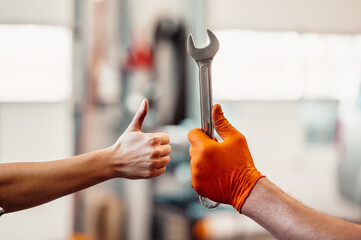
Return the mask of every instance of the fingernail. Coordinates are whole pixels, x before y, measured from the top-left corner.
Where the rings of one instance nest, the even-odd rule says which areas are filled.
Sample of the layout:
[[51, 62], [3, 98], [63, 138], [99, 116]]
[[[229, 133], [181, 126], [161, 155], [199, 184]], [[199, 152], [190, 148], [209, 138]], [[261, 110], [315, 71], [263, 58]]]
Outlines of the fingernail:
[[139, 109], [142, 110], [140, 109], [144, 109], [145, 104], [145, 100], [144, 98]]

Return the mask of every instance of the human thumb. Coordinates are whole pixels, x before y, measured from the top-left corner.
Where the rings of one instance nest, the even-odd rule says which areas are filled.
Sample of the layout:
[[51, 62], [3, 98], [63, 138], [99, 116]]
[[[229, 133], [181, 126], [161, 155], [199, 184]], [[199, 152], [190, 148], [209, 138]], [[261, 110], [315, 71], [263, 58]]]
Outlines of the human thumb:
[[235, 135], [238, 131], [231, 125], [225, 117], [222, 110], [221, 106], [218, 104], [217, 104], [213, 106], [212, 113], [212, 121], [215, 129], [222, 139], [225, 140], [230, 137]]
[[147, 114], [148, 110], [148, 103], [147, 99], [143, 99], [142, 103], [134, 117], [132, 121], [128, 127], [126, 131], [141, 131], [142, 125]]

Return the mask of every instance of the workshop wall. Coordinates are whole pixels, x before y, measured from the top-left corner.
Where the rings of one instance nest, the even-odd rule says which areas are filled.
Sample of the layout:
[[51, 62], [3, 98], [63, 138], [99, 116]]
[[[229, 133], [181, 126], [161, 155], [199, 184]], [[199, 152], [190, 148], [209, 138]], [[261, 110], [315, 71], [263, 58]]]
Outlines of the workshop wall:
[[259, 0], [233, 0], [225, 2], [221, 0], [212, 0], [208, 2], [207, 23], [212, 28], [218, 29], [221, 28], [234, 28], [258, 30], [285, 31], [310, 32], [319, 32], [350, 33], [352, 34], [361, 32], [361, 16], [359, 13], [361, 6], [361, 1], [347, 0], [342, 1], [334, 0], [290, 0], [292, 1], [276, 0], [265, 1]]
[[[5, 64], [0, 65], [0, 87], [4, 89], [0, 102], [0, 163], [13, 162], [20, 162], [47, 161], [65, 158], [74, 155], [74, 131], [73, 110], [71, 99], [72, 76], [67, 76], [51, 69], [63, 70], [72, 75], [72, 52], [66, 57], [63, 65], [51, 66], [44, 71], [44, 58], [49, 57], [47, 63], [54, 64], [54, 47], [47, 43], [47, 51], [36, 54], [33, 50], [38, 48], [32, 47], [43, 41], [46, 37], [35, 43], [36, 39], [45, 36], [40, 34], [33, 36], [31, 34], [43, 33], [54, 26], [67, 32], [68, 42], [67, 54], [71, 51], [73, 19], [73, 0], [67, 0], [52, 1], [42, 0], [27, 1], [23, 0], [0, 0], [0, 23], [2, 27], [2, 33], [6, 33], [6, 29], [15, 29], [15, 31], [10, 31], [5, 40], [0, 38], [0, 61]], [[10, 239], [14, 240], [31, 239], [47, 240], [52, 239], [65, 239], [72, 233], [73, 196], [68, 196], [35, 208], [1, 216], [0, 233], [0, 239]], [[56, 91], [64, 87], [69, 90], [63, 97], [53, 99], [46, 97], [51, 92], [47, 86]], [[60, 81], [45, 80], [52, 76], [60, 76]], [[11, 39], [18, 33], [24, 37], [21, 39]], [[15, 46], [16, 49], [6, 49], [6, 53], [1, 51], [10, 46]], [[40, 79], [47, 81], [44, 85], [38, 84]], [[26, 90], [29, 94], [20, 95]], [[7, 60], [4, 55], [12, 59]], [[40, 26], [38, 32], [36, 26]], [[29, 27], [30, 23], [34, 28]], [[59, 31], [55, 30], [56, 35]], [[26, 71], [23, 67], [27, 67]]]
[[70, 0], [55, 0], [51, 1], [43, 0], [26, 1], [22, 0], [0, 0], [0, 24], [35, 24], [58, 25], [65, 25], [70, 27], [73, 26], [73, 8], [74, 2]]
[[[222, 31], [232, 29], [271, 32], [299, 32], [355, 34], [361, 33], [361, 2], [350, 0], [292, 0], [288, 1], [276, 0], [263, 1], [257, 0], [167, 0], [33, 0], [0, 0], [0, 24], [9, 25], [28, 24], [65, 27], [73, 40], [73, 54], [68, 61], [72, 64], [71, 93], [67, 97], [53, 101], [0, 101], [0, 163], [22, 161], [41, 161], [58, 159], [112, 145], [127, 126], [143, 97], [148, 97], [150, 101], [150, 110], [144, 124], [144, 132], [163, 131], [170, 135], [173, 152], [165, 174], [153, 180], [132, 180], [115, 179], [75, 194], [32, 209], [1, 216], [0, 239], [22, 240], [27, 239], [47, 240], [66, 239], [75, 231], [103, 240], [114, 239], [141, 240], [196, 239], [203, 237], [195, 232], [195, 226], [206, 219], [211, 229], [211, 239], [271, 239], [270, 234], [253, 221], [223, 205], [215, 211], [208, 211], [199, 204], [198, 196], [190, 185], [189, 159], [187, 134], [190, 129], [200, 126], [198, 72], [195, 62], [186, 55], [181, 69], [186, 78], [179, 78], [180, 73], [176, 71], [179, 45], [169, 44], [174, 29], [185, 35], [192, 34], [199, 48], [207, 43], [205, 28]], [[290, 99], [278, 97], [271, 99], [264, 96], [234, 97], [227, 93], [215, 95], [215, 103], [221, 103], [226, 116], [246, 137], [256, 165], [262, 173], [288, 193], [309, 206], [326, 213], [355, 221], [361, 222], [361, 206], [342, 195], [338, 181], [338, 166], [342, 159], [338, 137], [340, 120], [349, 119], [348, 115], [340, 116], [340, 108], [346, 104], [350, 109], [354, 109], [356, 98], [349, 102], [343, 102], [332, 95], [322, 96], [315, 94], [311, 100], [301, 93]], [[171, 107], [181, 85], [171, 85], [180, 79], [186, 81], [185, 96], [186, 108], [177, 124], [171, 121], [175, 109], [159, 109], [159, 106]], [[238, 78], [224, 74], [227, 69], [217, 69], [217, 86], [228, 84], [228, 88], [239, 94], [233, 84]], [[252, 64], [254, 74], [265, 69], [266, 61], [262, 64], [254, 58]], [[163, 31], [161, 36], [168, 41], [156, 42], [157, 27]], [[287, 78], [296, 76], [299, 72], [293, 72], [280, 83], [293, 84]], [[351, 80], [350, 75], [345, 74], [345, 82]], [[323, 66], [315, 64], [316, 73]], [[356, 161], [359, 157], [355, 150], [353, 156]], [[237, 71], [243, 70], [236, 65], [232, 65]], [[159, 97], [162, 92], [170, 90], [167, 94]], [[231, 60], [223, 58], [224, 64]], [[218, 81], [227, 76], [227, 81]], [[358, 136], [348, 140], [359, 140]], [[352, 185], [349, 192], [355, 192]], [[273, 61], [274, 54], [268, 58]], [[243, 81], [250, 81], [245, 76]], [[282, 60], [279, 65], [284, 68]], [[270, 64], [268, 69], [274, 70]]]

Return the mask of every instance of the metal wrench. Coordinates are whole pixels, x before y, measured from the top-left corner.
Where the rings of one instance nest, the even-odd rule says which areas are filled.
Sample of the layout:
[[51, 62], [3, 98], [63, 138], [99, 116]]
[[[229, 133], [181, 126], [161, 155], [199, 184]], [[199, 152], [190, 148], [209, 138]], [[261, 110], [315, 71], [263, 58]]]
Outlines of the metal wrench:
[[[189, 35], [187, 47], [188, 54], [197, 62], [199, 69], [200, 96], [201, 112], [201, 126], [203, 131], [212, 139], [214, 131], [211, 117], [213, 104], [212, 99], [212, 91], [211, 70], [211, 66], [213, 58], [217, 52], [219, 48], [219, 43], [215, 35], [209, 30], [207, 30], [208, 35], [210, 42], [210, 44], [204, 48], [197, 48], [195, 47], [192, 35]], [[206, 208], [211, 209], [218, 207], [220, 203], [215, 203], [211, 205], [207, 204], [204, 197], [199, 196], [200, 203]]]

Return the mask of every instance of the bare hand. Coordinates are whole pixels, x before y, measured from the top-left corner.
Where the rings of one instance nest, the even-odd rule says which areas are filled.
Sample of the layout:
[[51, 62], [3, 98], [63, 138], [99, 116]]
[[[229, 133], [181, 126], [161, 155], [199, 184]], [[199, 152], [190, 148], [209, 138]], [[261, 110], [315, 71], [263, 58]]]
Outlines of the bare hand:
[[116, 177], [121, 177], [131, 179], [154, 178], [164, 173], [166, 169], [166, 165], [171, 161], [169, 155], [171, 152], [171, 148], [169, 144], [170, 139], [168, 135], [164, 133], [142, 133], [141, 128], [148, 111], [148, 104], [147, 100], [143, 100], [141, 107], [138, 110], [133, 120], [125, 132], [120, 137], [117, 141], [111, 148], [111, 158], [114, 165], [115, 173]]

